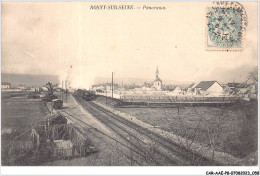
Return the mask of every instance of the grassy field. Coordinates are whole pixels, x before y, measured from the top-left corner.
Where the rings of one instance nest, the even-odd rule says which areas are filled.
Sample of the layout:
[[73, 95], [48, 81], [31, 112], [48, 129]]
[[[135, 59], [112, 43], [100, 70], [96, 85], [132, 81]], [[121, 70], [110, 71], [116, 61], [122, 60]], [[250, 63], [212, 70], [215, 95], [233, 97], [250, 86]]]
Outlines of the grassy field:
[[7, 162], [11, 159], [8, 156], [9, 152], [5, 151], [11, 146], [6, 146], [9, 144], [18, 136], [21, 136], [16, 140], [21, 141], [28, 142], [29, 137], [31, 133], [30, 129], [45, 118], [48, 112], [46, 107], [41, 100], [35, 100], [29, 99], [25, 96], [21, 96], [10, 94], [10, 98], [6, 98], [1, 100], [1, 141], [2, 165], [9, 163], [15, 164], [11, 162]]
[[22, 91], [5, 91], [7, 92], [2, 91], [1, 93], [1, 97], [2, 101], [4, 99], [9, 99], [13, 97], [17, 97], [26, 96], [26, 93]]
[[47, 110], [43, 103], [39, 100], [35, 100], [29, 99], [28, 98], [24, 96], [19, 96], [21, 97], [15, 97], [6, 99], [2, 99], [1, 104], [2, 111], [1, 114], [1, 126], [2, 130], [5, 129], [10, 128], [15, 130], [19, 133], [31, 128], [31, 127], [39, 121], [43, 120], [43, 119], [47, 114]]
[[[157, 127], [179, 135], [192, 141], [214, 147], [216, 151], [223, 151], [231, 154], [239, 158], [243, 158], [256, 151], [257, 151], [257, 123], [257, 102], [253, 102], [249, 103], [243, 103], [230, 106], [216, 107], [205, 107], [207, 106], [193, 107], [167, 108], [117, 108], [117, 110], [127, 113], [138, 118], [138, 119]], [[106, 98], [102, 97], [98, 97], [96, 100], [106, 105]], [[107, 99], [107, 105], [112, 106], [117, 103], [111, 99]]]

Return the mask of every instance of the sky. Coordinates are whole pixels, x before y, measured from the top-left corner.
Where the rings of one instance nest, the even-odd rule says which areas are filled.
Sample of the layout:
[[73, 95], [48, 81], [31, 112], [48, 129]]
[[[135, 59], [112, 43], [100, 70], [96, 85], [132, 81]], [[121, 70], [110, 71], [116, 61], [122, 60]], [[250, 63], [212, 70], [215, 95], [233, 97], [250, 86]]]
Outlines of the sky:
[[[113, 71], [115, 77], [151, 78], [155, 78], [156, 67], [158, 66], [161, 80], [189, 81], [196, 82], [204, 80], [216, 80], [222, 83], [234, 81], [244, 81], [250, 71], [258, 66], [257, 39], [257, 2], [240, 2], [246, 10], [248, 18], [248, 24], [243, 42], [243, 51], [235, 52], [206, 51], [205, 46], [206, 37], [205, 28], [206, 7], [212, 4], [209, 2], [124, 2], [123, 5], [131, 4], [142, 8], [138, 10], [90, 10], [90, 5], [107, 5], [112, 4], [122, 5], [122, 2], [14, 2], [2, 2], [2, 46], [1, 65], [2, 73], [41, 74], [59, 75], [60, 80], [69, 79], [73, 88], [87, 88], [94, 83], [95, 77], [109, 77]], [[142, 10], [143, 5], [150, 6], [165, 6], [167, 10]]]

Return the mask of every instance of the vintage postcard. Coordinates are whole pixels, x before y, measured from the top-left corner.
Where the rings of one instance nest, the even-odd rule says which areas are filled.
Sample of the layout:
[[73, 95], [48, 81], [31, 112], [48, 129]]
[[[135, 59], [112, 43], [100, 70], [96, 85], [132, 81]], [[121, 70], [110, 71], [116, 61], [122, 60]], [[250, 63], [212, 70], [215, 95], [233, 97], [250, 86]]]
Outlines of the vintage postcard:
[[[258, 2], [241, 1], [177, 2], [86, 2], [32, 2], [2, 2], [1, 77], [1, 165], [6, 166], [258, 166]], [[228, 174], [259, 174], [258, 170], [252, 169], [242, 170], [224, 171]], [[217, 174], [209, 168], [199, 174]]]

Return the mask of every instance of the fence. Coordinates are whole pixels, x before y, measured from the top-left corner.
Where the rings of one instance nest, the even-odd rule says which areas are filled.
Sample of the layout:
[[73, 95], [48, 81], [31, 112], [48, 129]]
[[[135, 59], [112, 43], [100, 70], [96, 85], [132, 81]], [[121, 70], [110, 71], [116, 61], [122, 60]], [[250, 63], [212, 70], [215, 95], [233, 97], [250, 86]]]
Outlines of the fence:
[[48, 126], [47, 120], [45, 123], [38, 124], [32, 128], [16, 138], [3, 148], [2, 149], [2, 155], [4, 159], [2, 161], [2, 165], [36, 165], [40, 163], [46, 162], [59, 159], [65, 159], [75, 157], [82, 157], [94, 152], [99, 151], [92, 145], [90, 140], [81, 135], [79, 131], [72, 126], [68, 124], [57, 124]]
[[121, 96], [121, 100], [128, 102], [166, 102], [170, 103], [179, 102], [230, 102], [230, 103], [234, 102], [238, 100], [238, 97], [216, 97], [190, 96], [170, 96], [162, 95], [148, 96], [130, 95], [123, 95], [125, 96]]

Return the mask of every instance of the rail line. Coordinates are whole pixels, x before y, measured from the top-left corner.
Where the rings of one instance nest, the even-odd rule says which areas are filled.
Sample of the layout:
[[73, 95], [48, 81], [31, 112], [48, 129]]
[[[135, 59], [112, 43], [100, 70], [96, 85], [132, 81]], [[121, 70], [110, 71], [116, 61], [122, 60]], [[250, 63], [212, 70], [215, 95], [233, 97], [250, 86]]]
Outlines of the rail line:
[[[167, 155], [163, 154], [161, 151], [157, 150], [156, 151], [157, 154], [164, 157], [164, 158], [170, 165], [172, 164], [177, 165], [175, 164], [182, 165], [218, 165], [218, 163], [216, 163], [194, 152], [188, 150], [171, 141], [164, 137], [150, 131], [141, 126], [136, 124], [121, 117], [99, 106], [92, 102], [87, 102], [82, 99], [78, 97], [77, 101], [82, 104], [84, 108], [88, 110], [91, 114], [95, 115], [99, 120], [108, 126], [109, 123], [111, 129], [111, 124], [124, 131], [133, 137], [137, 140], [141, 141], [141, 143], [143, 142], [130, 132], [125, 128], [127, 127], [135, 131], [140, 135], [150, 139], [151, 141], [155, 141], [160, 144], [163, 148], [167, 150]], [[176, 156], [175, 159], [174, 159], [168, 156], [172, 155]]]
[[[127, 145], [120, 142], [116, 140], [116, 142], [117, 142], [130, 150], [140, 156], [145, 160], [145, 162], [149, 163], [149, 165], [154, 165], [158, 166], [163, 164], [146, 155], [146, 151], [144, 146], [140, 146], [135, 143], [137, 142], [130, 139], [130, 140], [119, 132], [117, 130], [119, 129], [115, 129], [115, 125], [113, 128], [110, 124], [109, 128], [110, 128], [117, 134], [122, 138], [129, 144], [130, 143], [132, 147], [134, 147], [134, 149], [132, 148], [127, 146]], [[71, 116], [75, 119], [76, 119], [82, 123], [86, 124], [84, 125], [89, 125], [84, 122], [71, 114], [63, 110], [60, 110], [63, 112], [70, 116]], [[174, 164], [176, 165], [176, 162], [170, 158], [166, 156], [159, 152], [156, 152], [162, 156], [163, 156], [162, 160], [163, 159], [167, 158], [169, 160]], [[129, 133], [129, 134], [132, 137], [137, 139], [134, 135]], [[75, 121], [68, 117], [67, 117], [75, 123], [76, 123]], [[125, 132], [122, 128], [118, 127], [123, 130], [120, 132]], [[109, 137], [114, 140], [116, 139]], [[102, 121], [103, 123], [105, 122], [103, 121]]]
[[[101, 138], [97, 136], [97, 134], [91, 131], [90, 130], [90, 129], [94, 129], [96, 133], [97, 132], [103, 135], [104, 136], [105, 136], [121, 145], [130, 150], [131, 148], [122, 143], [121, 142], [106, 134], [92, 126], [86, 123], [80, 119], [73, 115], [63, 110], [59, 110], [65, 113], [66, 118], [70, 119], [71, 121], [80, 126], [84, 128], [83, 129], [89, 132], [94, 135], [98, 139], [104, 142], [108, 145], [114, 147], [113, 145], [105, 141], [100, 139]], [[133, 161], [139, 165], [143, 165], [141, 163], [134, 159], [130, 156], [121, 150], [120, 151], [124, 156]], [[91, 128], [85, 129], [83, 125], [85, 125], [89, 127]], [[75, 119], [80, 122], [81, 123], [76, 122]], [[135, 152], [134, 150], [133, 152]]]
[[[149, 147], [147, 143], [137, 137], [131, 132], [132, 128], [128, 129], [130, 127], [125, 124], [119, 124], [112, 121], [114, 120], [109, 120], [107, 114], [96, 109], [91, 106], [87, 106], [87, 110], [97, 118], [111, 129], [117, 134], [124, 140], [128, 143], [130, 143], [136, 149], [143, 153], [146, 153], [146, 159], [153, 163], [151, 164], [162, 165], [167, 165], [165, 164], [172, 165], [176, 165], [180, 160], [178, 157], [178, 161], [175, 159], [170, 157], [154, 147]], [[128, 137], [129, 135], [130, 139], [129, 141]], [[148, 151], [152, 150], [150, 153]], [[184, 162], [181, 163], [184, 164]]]
[[[109, 111], [108, 111], [101, 107], [91, 102], [88, 102], [93, 106], [94, 106], [101, 111], [106, 113], [112, 118], [124, 124], [137, 131], [141, 134], [149, 138], [154, 141], [155, 141], [165, 148], [171, 153], [178, 157], [178, 164], [183, 165], [198, 165], [199, 162], [202, 165], [209, 165], [211, 161], [206, 158], [203, 157], [180, 146], [165, 138], [142, 127], [115, 114]], [[182, 161], [184, 158], [184, 162]]]

